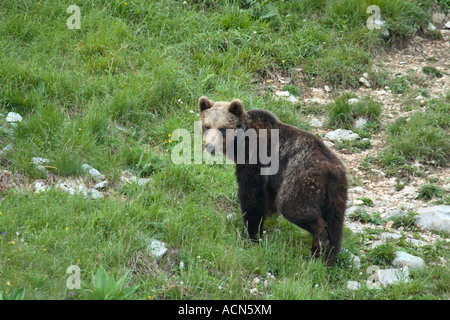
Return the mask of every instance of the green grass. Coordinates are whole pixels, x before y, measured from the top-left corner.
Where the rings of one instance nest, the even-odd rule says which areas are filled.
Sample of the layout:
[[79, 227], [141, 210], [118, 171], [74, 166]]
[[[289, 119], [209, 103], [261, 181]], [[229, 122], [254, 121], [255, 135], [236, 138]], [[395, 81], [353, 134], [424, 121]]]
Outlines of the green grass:
[[[169, 136], [175, 129], [184, 128], [192, 132], [200, 96], [207, 95], [216, 100], [242, 99], [247, 109], [262, 108], [272, 111], [284, 122], [307, 129], [300, 112], [284, 101], [272, 102], [272, 95], [259, 95], [257, 79], [268, 72], [302, 68], [308, 84], [318, 86], [326, 83], [337, 89], [355, 88], [362, 73], [372, 71], [374, 54], [414, 33], [428, 21], [431, 2], [378, 0], [374, 2], [353, 0], [257, 1], [193, 0], [186, 5], [181, 1], [103, 1], [78, 2], [81, 12], [81, 30], [69, 30], [66, 26], [68, 4], [63, 2], [22, 0], [0, 2], [0, 113], [19, 112], [24, 120], [13, 129], [0, 115], [0, 150], [10, 144], [14, 147], [0, 155], [0, 175], [0, 297], [7, 299], [85, 299], [98, 298], [171, 299], [383, 299], [448, 298], [448, 287], [441, 276], [447, 273], [437, 257], [430, 259], [430, 274], [416, 274], [411, 284], [375, 291], [363, 289], [353, 294], [346, 289], [346, 280], [368, 280], [351, 266], [350, 253], [357, 254], [364, 241], [346, 229], [343, 250], [335, 267], [329, 269], [322, 262], [310, 259], [311, 235], [279, 217], [267, 222], [266, 237], [256, 246], [246, 238], [238, 203], [233, 165], [174, 165], [170, 156], [174, 143], [169, 142]], [[80, 169], [85, 162], [105, 175], [109, 183], [102, 199], [95, 200], [65, 193], [56, 188], [37, 194], [30, 187], [37, 178], [49, 183], [66, 179], [81, 179], [89, 184], [94, 183]], [[366, 7], [370, 4], [379, 5], [391, 35], [385, 38], [376, 30], [368, 31]], [[357, 115], [367, 116], [376, 124], [380, 116], [377, 103], [368, 99], [350, 111], [343, 123]], [[153, 238], [165, 241], [169, 250], [165, 257], [155, 262], [147, 248]], [[149, 185], [122, 185], [119, 178], [124, 169], [140, 177], [153, 178]], [[72, 265], [80, 267], [81, 289], [67, 289], [67, 268]], [[50, 159], [46, 172], [38, 170], [31, 160], [34, 156]], [[438, 127], [445, 124], [444, 105], [436, 103]], [[445, 255], [444, 244], [433, 247], [441, 256]], [[364, 269], [373, 261], [363, 256]], [[291, 86], [289, 92], [302, 94]]]
[[326, 108], [328, 112], [328, 125], [334, 128], [341, 128], [352, 129], [355, 121], [360, 117], [366, 118], [367, 122], [365, 129], [359, 131], [367, 131], [372, 132], [380, 125], [381, 109], [381, 103], [376, 101], [371, 97], [364, 97], [357, 102], [352, 104], [347, 101], [350, 99], [355, 98], [354, 94], [348, 93], [344, 93], [343, 95], [335, 98], [333, 103], [329, 104]]
[[448, 119], [450, 97], [447, 93], [446, 97], [431, 100], [427, 105], [427, 112], [416, 112], [407, 119], [402, 117], [398, 119], [387, 128], [388, 138], [388, 145], [381, 154], [380, 164], [389, 171], [396, 170], [395, 168], [407, 166], [409, 161], [415, 160], [432, 164], [436, 166], [446, 166], [450, 157], [450, 143], [448, 138], [449, 118]]
[[446, 193], [443, 189], [435, 185], [431, 184], [427, 184], [420, 187], [418, 193], [419, 191], [418, 199], [426, 200], [430, 200], [435, 197], [438, 198], [442, 198]]

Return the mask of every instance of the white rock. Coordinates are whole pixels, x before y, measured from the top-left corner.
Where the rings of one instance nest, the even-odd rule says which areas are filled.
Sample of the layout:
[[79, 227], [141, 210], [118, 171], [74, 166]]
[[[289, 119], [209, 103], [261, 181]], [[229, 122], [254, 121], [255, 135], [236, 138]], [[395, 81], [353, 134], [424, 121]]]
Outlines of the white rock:
[[49, 163], [50, 161], [49, 159], [37, 157], [33, 157], [32, 159], [32, 163], [34, 164], [37, 169], [43, 172], [46, 172], [46, 168], [42, 165]]
[[397, 268], [402, 268], [406, 266], [411, 269], [420, 269], [425, 267], [425, 263], [423, 259], [419, 257], [409, 254], [403, 251], [396, 251], [394, 260], [392, 261], [392, 265]]
[[279, 97], [284, 100], [293, 103], [297, 103], [299, 102], [298, 98], [290, 94], [289, 91], [275, 91], [274, 94], [278, 97]]
[[354, 200], [353, 199], [352, 206], [363, 206], [364, 204], [365, 203], [361, 200], [358, 199]]
[[255, 296], [259, 293], [258, 292], [257, 288], [252, 288], [251, 290], [250, 288], [250, 293]]
[[94, 189], [104, 189], [108, 183], [108, 182], [109, 181], [105, 180], [100, 182], [96, 184], [95, 183]]
[[32, 159], [32, 163], [36, 165], [41, 165], [49, 163], [50, 161], [49, 159], [37, 157], [33, 157]]
[[74, 195], [75, 193], [75, 189], [71, 187], [71, 186], [65, 183], [61, 183], [58, 185], [64, 192], [68, 192], [70, 195]]
[[22, 120], [22, 116], [20, 114], [13, 112], [9, 112], [6, 117], [5, 120], [11, 124], [13, 126], [15, 126], [17, 122], [21, 122]]
[[450, 232], [450, 205], [438, 205], [436, 206], [416, 209], [418, 214], [415, 218], [416, 219], [416, 223], [421, 229], [428, 230], [443, 231]]
[[450, 29], [450, 21], [449, 21], [445, 23], [444, 27], [448, 29]]
[[2, 152], [7, 152], [13, 149], [13, 145], [11, 144], [9, 144], [5, 146], [2, 150]]
[[323, 123], [319, 120], [317, 118], [313, 118], [309, 121], [309, 125], [313, 127], [322, 127], [323, 125]]
[[154, 258], [159, 259], [169, 250], [166, 247], [164, 242], [157, 240], [153, 240], [147, 249]]
[[78, 194], [81, 194], [85, 199], [88, 195], [88, 192], [83, 186], [79, 185], [76, 190]]
[[289, 97], [290, 95], [289, 91], [276, 91], [273, 93], [277, 96], [282, 97]]
[[360, 288], [361, 286], [361, 284], [359, 282], [355, 281], [348, 281], [347, 284], [347, 288], [350, 290], [356, 290]]
[[367, 119], [363, 118], [364, 117], [359, 117], [355, 122], [353, 126], [357, 129], [362, 130], [366, 127], [367, 121], [368, 123]]
[[436, 31], [437, 29], [435, 25], [430, 22], [429, 23], [427, 27], [427, 30], [430, 31]]
[[329, 148], [330, 148], [334, 147], [334, 143], [330, 142], [332, 141], [324, 140], [323, 143]]
[[341, 129], [337, 129], [326, 134], [326, 138], [327, 138], [332, 141], [342, 142], [343, 141], [350, 141], [355, 140], [359, 138], [359, 135], [355, 133], [350, 130]]
[[364, 194], [365, 193], [365, 189], [363, 187], [357, 186], [358, 187], [351, 188], [349, 191], [353, 193], [360, 193]]
[[88, 192], [91, 196], [91, 198], [95, 200], [96, 199], [102, 198], [103, 196], [99, 191], [93, 188], [90, 188]]
[[350, 98], [352, 99], [348, 99], [348, 104], [353, 105], [353, 104], [357, 104], [360, 100], [357, 98]]
[[375, 274], [378, 281], [381, 285], [381, 286], [385, 286], [393, 284], [400, 282], [408, 282], [409, 280], [409, 271], [408, 267], [405, 266], [404, 268], [400, 269], [379, 269], [375, 271]]
[[326, 92], [331, 92], [331, 88], [327, 85], [326, 86], [325, 84], [324, 89]]
[[403, 236], [399, 234], [396, 234], [387, 232], [383, 232], [385, 233], [380, 234], [380, 239], [384, 241], [390, 239], [398, 240], [399, 239]]
[[39, 181], [36, 181], [34, 185], [35, 191], [35, 193], [39, 193], [47, 191], [49, 188], [43, 183]]
[[365, 86], [365, 87], [370, 88], [371, 86], [370, 82], [364, 77], [360, 77], [362, 78], [359, 78], [359, 82]]
[[357, 269], [360, 269], [361, 265], [361, 261], [359, 257], [358, 256], [354, 256], [352, 260], [353, 264], [353, 267]]
[[139, 178], [138, 181], [138, 185], [142, 186], [154, 181], [154, 179], [152, 178]]
[[350, 206], [350, 207], [346, 209], [346, 216], [351, 215], [355, 213], [360, 210], [361, 210], [361, 207], [359, 206], [352, 206], [354, 205]]
[[400, 191], [405, 195], [418, 196], [418, 192], [415, 190], [417, 189], [412, 186], [408, 186], [404, 188]]
[[93, 168], [89, 165], [87, 164], [83, 164], [81, 167], [81, 169], [85, 172], [86, 172], [93, 178], [97, 181], [100, 181], [105, 179], [105, 176], [100, 173], [97, 169]]

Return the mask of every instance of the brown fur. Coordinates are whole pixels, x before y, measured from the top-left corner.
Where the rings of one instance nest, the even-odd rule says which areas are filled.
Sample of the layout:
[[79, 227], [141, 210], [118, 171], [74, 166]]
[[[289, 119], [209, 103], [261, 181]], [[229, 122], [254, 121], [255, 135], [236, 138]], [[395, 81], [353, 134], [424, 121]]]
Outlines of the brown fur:
[[[258, 234], [262, 237], [264, 221], [267, 215], [271, 212], [278, 211], [289, 221], [310, 232], [313, 238], [311, 251], [313, 256], [325, 255], [329, 265], [333, 264], [340, 249], [342, 236], [342, 231], [347, 199], [347, 183], [345, 166], [331, 150], [325, 146], [319, 138], [307, 132], [281, 122], [269, 112], [262, 110], [253, 110], [245, 112], [241, 101], [237, 100], [230, 102], [218, 102], [214, 103], [205, 97], [199, 99], [200, 115], [204, 132], [210, 128], [245, 129], [268, 129], [269, 144], [272, 129], [279, 129], [279, 169], [276, 174], [264, 176], [260, 173], [261, 163], [253, 164], [236, 164], [236, 174], [238, 185], [238, 193], [242, 215], [250, 237], [254, 241], [258, 241]], [[230, 141], [224, 141], [224, 146], [230, 147]]]

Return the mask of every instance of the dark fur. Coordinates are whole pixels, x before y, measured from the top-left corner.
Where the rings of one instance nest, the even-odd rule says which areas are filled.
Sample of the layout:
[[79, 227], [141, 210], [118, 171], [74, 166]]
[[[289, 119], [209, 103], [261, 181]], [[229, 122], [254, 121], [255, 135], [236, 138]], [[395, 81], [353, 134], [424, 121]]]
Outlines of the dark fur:
[[[289, 221], [310, 232], [313, 238], [311, 251], [313, 256], [324, 255], [329, 265], [333, 264], [340, 249], [347, 196], [347, 183], [345, 166], [331, 150], [325, 146], [321, 140], [312, 134], [281, 122], [269, 112], [262, 110], [253, 110], [245, 112], [239, 108], [233, 100], [228, 111], [236, 115], [239, 119], [239, 126], [248, 129], [267, 129], [270, 143], [270, 129], [279, 129], [279, 169], [276, 174], [265, 176], [260, 173], [261, 164], [236, 164], [236, 175], [239, 189], [238, 193], [242, 215], [250, 237], [254, 241], [258, 241], [258, 234], [262, 237], [264, 221], [269, 214], [278, 211]], [[202, 112], [202, 105], [201, 101], [199, 104]]]

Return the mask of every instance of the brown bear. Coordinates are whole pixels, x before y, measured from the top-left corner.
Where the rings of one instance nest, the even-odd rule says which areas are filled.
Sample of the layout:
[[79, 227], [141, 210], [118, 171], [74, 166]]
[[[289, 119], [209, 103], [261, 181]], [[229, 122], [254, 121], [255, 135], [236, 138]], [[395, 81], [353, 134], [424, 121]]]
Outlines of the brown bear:
[[[264, 110], [251, 110], [245, 113], [242, 101], [236, 99], [229, 102], [212, 102], [206, 97], [200, 97], [199, 102], [200, 115], [205, 144], [205, 150], [213, 155], [217, 150], [233, 159], [236, 164], [236, 174], [238, 186], [238, 195], [242, 216], [250, 238], [256, 242], [262, 236], [265, 218], [271, 213], [280, 212], [287, 220], [312, 233], [312, 245], [311, 252], [314, 257], [323, 255], [330, 266], [334, 263], [341, 246], [342, 232], [347, 199], [347, 189], [346, 168], [336, 155], [315, 135], [279, 121], [273, 114]], [[275, 171], [263, 173], [261, 169], [266, 169], [276, 162]], [[265, 152], [257, 152], [255, 147], [264, 147]], [[256, 145], [251, 139], [256, 137]], [[266, 161], [271, 156], [271, 162]]]

